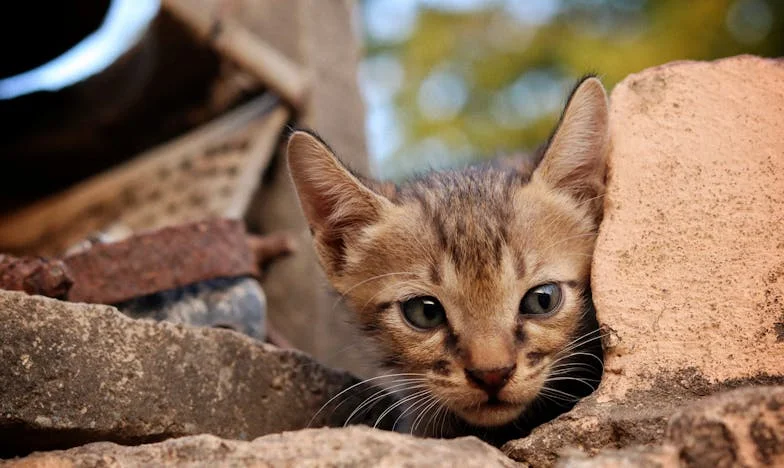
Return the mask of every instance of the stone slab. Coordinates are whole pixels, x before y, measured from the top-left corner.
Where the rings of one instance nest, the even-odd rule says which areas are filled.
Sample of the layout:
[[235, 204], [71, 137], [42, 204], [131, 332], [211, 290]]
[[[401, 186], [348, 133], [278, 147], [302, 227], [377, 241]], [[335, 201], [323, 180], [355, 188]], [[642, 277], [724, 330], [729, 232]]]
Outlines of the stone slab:
[[111, 443], [95, 443], [65, 451], [38, 453], [26, 458], [7, 462], [3, 468], [70, 468], [75, 466], [111, 468], [115, 467], [178, 466], [197, 467], [230, 466], [257, 467], [410, 467], [449, 467], [484, 468], [521, 466], [506, 457], [501, 452], [473, 437], [449, 440], [421, 439], [405, 435], [358, 427], [343, 429], [315, 429], [265, 436], [251, 442], [228, 440], [209, 435], [199, 435], [134, 447], [126, 447]]
[[328, 399], [356, 381], [351, 375], [323, 367], [300, 352], [275, 348], [230, 330], [190, 327], [171, 323], [129, 319], [114, 308], [101, 305], [75, 304], [23, 293], [0, 291], [0, 425], [0, 457], [40, 450], [71, 447], [93, 441], [112, 441], [125, 444], [135, 444], [186, 435], [209, 433], [228, 438], [250, 440], [261, 435], [300, 428], [342, 424], [354, 403], [347, 403], [338, 410], [317, 412]]

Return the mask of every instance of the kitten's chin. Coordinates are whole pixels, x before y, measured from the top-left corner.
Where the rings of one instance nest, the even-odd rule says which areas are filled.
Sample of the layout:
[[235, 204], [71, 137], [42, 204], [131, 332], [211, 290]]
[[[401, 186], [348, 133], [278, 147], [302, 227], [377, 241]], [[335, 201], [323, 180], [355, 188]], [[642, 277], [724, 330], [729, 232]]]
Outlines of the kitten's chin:
[[486, 427], [495, 427], [507, 424], [517, 419], [522, 413], [526, 406], [517, 404], [501, 402], [494, 403], [483, 403], [478, 406], [456, 410], [457, 415], [472, 425]]

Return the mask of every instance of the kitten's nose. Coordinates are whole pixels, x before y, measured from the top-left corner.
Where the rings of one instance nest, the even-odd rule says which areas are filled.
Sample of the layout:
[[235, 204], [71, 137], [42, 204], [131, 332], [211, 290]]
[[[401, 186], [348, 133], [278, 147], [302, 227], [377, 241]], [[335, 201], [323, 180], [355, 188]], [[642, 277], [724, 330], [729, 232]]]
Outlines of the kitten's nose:
[[506, 367], [491, 369], [464, 369], [468, 380], [491, 395], [495, 395], [506, 385], [516, 368], [516, 364]]

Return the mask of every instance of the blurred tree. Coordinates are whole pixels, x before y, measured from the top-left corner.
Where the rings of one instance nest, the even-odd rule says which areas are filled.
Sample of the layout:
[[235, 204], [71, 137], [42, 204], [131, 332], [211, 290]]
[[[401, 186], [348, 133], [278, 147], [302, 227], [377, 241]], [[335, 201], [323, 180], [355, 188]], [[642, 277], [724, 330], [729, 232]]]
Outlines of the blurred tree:
[[680, 59], [708, 60], [744, 53], [778, 57], [784, 50], [784, 2], [760, 0], [648, 0], [366, 0], [362, 1], [366, 43], [366, 59], [360, 72], [368, 104], [368, 132], [371, 149], [381, 175], [396, 178], [427, 167], [450, 166], [508, 151], [533, 149], [547, 138], [574, 81], [586, 72], [597, 72], [609, 90], [625, 76], [648, 67]]

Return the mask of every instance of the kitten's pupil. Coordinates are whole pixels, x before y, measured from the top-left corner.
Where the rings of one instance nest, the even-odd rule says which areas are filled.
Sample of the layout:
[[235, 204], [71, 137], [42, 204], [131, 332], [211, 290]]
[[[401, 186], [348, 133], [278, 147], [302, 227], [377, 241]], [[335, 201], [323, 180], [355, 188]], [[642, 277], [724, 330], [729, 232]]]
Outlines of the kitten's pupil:
[[429, 300], [424, 300], [423, 302], [424, 310], [424, 314], [426, 318], [430, 321], [436, 319], [438, 315], [438, 311], [436, 309], [434, 302]]
[[551, 301], [551, 297], [549, 293], [545, 293], [541, 292], [537, 294], [538, 302], [541, 308], [545, 310], [548, 309]]

